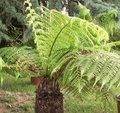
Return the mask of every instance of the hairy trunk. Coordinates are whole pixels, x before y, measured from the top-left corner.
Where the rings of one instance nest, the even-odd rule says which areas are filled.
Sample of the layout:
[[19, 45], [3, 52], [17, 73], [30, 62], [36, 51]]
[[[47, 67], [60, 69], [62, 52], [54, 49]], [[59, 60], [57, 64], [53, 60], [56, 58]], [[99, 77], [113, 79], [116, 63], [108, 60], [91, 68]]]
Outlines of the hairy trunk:
[[51, 80], [47, 78], [43, 78], [40, 83], [37, 90], [36, 95], [35, 111], [37, 113], [61, 113], [65, 112], [63, 110], [63, 95], [60, 91], [59, 85], [57, 84], [53, 84], [53, 80]]
[[120, 113], [120, 95], [116, 97], [117, 101], [117, 103], [118, 113]]

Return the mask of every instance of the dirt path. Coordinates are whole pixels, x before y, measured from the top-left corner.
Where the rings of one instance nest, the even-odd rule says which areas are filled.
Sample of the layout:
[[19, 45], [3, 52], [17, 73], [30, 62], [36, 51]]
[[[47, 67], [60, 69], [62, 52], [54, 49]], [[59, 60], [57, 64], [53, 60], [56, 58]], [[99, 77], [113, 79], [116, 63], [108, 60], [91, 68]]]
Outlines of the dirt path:
[[11, 92], [0, 90], [0, 113], [29, 113], [27, 112], [31, 113], [35, 112], [33, 111], [34, 109], [34, 95], [30, 95], [25, 93], [19, 92]]

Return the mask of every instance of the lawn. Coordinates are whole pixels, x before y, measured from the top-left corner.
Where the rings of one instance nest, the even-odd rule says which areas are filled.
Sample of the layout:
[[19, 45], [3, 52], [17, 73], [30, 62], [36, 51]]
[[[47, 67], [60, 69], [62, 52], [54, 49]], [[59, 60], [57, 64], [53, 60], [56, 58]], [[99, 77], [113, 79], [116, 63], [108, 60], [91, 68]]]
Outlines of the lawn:
[[[16, 80], [14, 77], [10, 76], [9, 77], [5, 77], [3, 86], [1, 87], [0, 88], [0, 113], [34, 113], [35, 93], [36, 89], [36, 87], [32, 85], [29, 78], [20, 78]], [[91, 92], [88, 96], [88, 93], [86, 97], [86, 95], [78, 96], [80, 97], [75, 97], [71, 94], [64, 94], [64, 107], [65, 113], [115, 113], [117, 112], [116, 103], [114, 99], [109, 98], [107, 98], [111, 100], [110, 101], [106, 101], [106, 99], [104, 98], [101, 99], [100, 96], [97, 100], [95, 94]]]

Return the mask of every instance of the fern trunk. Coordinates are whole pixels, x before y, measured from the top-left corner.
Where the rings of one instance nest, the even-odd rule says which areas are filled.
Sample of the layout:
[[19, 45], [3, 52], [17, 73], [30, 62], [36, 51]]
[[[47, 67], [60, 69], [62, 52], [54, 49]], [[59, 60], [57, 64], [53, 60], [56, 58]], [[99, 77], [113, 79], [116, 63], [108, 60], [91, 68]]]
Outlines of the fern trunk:
[[65, 112], [63, 110], [63, 95], [60, 91], [59, 85], [57, 84], [53, 85], [53, 80], [47, 79], [49, 78], [43, 78], [40, 83], [37, 90], [36, 95], [35, 111], [37, 113], [61, 113]]
[[120, 113], [120, 96], [117, 96], [117, 103], [118, 113]]

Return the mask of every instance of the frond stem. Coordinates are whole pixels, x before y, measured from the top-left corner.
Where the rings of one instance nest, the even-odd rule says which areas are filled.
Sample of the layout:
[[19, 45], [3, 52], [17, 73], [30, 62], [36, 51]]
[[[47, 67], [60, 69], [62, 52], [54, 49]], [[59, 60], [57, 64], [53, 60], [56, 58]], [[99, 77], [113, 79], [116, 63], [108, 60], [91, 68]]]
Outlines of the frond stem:
[[[68, 24], [69, 26], [70, 21], [64, 26], [63, 27], [58, 33], [55, 39], [54, 40], [54, 41], [50, 49], [49, 55], [48, 56], [48, 60], [49, 58], [50, 57], [54, 46], [60, 34], [64, 29]], [[47, 75], [49, 75], [48, 72], [48, 65], [50, 64], [48, 64], [46, 69]]]
[[54, 40], [54, 41], [51, 48], [49, 54], [49, 58], [51, 55], [52, 51], [57, 39], [58, 39], [58, 38], [60, 34], [67, 25], [69, 25], [69, 21], [59, 32]]

